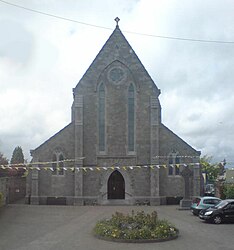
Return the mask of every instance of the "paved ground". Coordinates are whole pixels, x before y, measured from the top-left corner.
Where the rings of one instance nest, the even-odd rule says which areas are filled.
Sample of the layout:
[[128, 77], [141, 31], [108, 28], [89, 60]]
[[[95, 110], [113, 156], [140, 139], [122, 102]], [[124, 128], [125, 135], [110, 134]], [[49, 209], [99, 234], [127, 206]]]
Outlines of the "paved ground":
[[[154, 249], [161, 250], [198, 250], [202, 249], [209, 250], [234, 250], [234, 224], [228, 224], [216, 225], [204, 223], [194, 216], [188, 211], [178, 211], [176, 206], [160, 206], [156, 207], [142, 206], [133, 207], [129, 206], [120, 206], [116, 207], [106, 206], [92, 206], [94, 207], [84, 206], [80, 207], [76, 206], [37, 206], [19, 205], [10, 205], [0, 209], [0, 249], [3, 250], [57, 250], [113, 250], [123, 249], [130, 250], [137, 250], [141, 249], [148, 250]], [[178, 239], [172, 241], [157, 243], [140, 244], [126, 243], [117, 243], [100, 240], [93, 237], [91, 233], [93, 227], [98, 219], [109, 217], [114, 211], [131, 212], [132, 209], [143, 210], [150, 212], [156, 209], [160, 218], [164, 218], [175, 224], [180, 231], [180, 235]]]

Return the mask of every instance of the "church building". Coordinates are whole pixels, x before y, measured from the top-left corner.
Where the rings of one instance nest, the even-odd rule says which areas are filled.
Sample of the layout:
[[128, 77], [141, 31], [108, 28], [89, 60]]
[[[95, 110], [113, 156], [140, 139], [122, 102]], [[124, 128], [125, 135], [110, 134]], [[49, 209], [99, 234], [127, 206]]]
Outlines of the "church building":
[[200, 194], [201, 185], [200, 180], [200, 168], [199, 164], [200, 152], [194, 149], [164, 125], [161, 120], [161, 107], [159, 99], [160, 91], [144, 67], [118, 26], [118, 19], [117, 24], [115, 29], [85, 73], [73, 90], [72, 118], [68, 125], [31, 152], [32, 158], [32, 166], [27, 177], [27, 202], [31, 204], [99, 205], [112, 204], [146, 204], [155, 205], [166, 204], [167, 199], [171, 197], [183, 197], [185, 190], [184, 180], [181, 173], [186, 166], [193, 172], [189, 182], [192, 197]]

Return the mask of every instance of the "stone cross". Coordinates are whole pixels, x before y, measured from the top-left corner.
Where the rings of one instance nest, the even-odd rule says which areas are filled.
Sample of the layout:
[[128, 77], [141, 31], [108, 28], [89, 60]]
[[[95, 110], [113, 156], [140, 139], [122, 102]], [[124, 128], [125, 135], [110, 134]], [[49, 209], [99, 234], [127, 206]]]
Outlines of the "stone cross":
[[184, 193], [184, 199], [190, 199], [190, 184], [189, 180], [192, 175], [193, 177], [193, 172], [190, 170], [188, 166], [186, 166], [184, 170], [181, 173], [182, 177], [183, 176], [185, 184], [184, 189], [185, 190]]
[[118, 23], [120, 20], [117, 16], [114, 20], [116, 21], [116, 27], [118, 27]]

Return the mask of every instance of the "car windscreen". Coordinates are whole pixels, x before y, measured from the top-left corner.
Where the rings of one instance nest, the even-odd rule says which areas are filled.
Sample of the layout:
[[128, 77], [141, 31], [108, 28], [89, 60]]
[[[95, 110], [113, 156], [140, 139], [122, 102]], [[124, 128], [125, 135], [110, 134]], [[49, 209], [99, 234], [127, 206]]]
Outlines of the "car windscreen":
[[222, 208], [228, 204], [228, 202], [226, 201], [222, 201], [216, 205], [215, 208], [219, 209]]

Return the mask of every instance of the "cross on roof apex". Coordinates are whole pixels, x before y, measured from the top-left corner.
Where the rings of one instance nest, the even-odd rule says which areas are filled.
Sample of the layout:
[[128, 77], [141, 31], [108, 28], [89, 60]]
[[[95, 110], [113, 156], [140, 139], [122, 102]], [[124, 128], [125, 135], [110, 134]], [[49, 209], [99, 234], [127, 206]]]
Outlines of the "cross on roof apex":
[[118, 27], [118, 23], [120, 20], [121, 19], [117, 17], [114, 19], [116, 22], [116, 27]]

